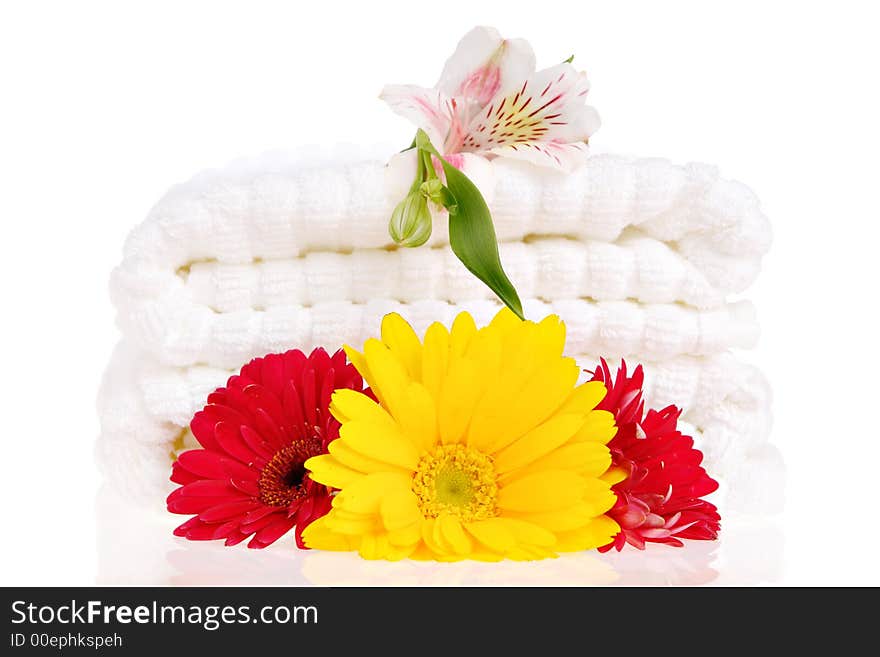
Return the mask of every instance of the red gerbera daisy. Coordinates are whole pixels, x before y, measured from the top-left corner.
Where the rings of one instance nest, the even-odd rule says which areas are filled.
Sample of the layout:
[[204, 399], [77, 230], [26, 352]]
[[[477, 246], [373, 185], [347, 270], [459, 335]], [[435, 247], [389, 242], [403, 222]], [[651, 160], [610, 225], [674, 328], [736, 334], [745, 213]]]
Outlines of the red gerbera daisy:
[[192, 418], [191, 430], [203, 448], [183, 452], [173, 466], [171, 480], [182, 485], [167, 497], [167, 509], [174, 513], [196, 515], [175, 529], [175, 535], [194, 540], [225, 539], [226, 545], [234, 545], [251, 536], [249, 548], [265, 548], [294, 527], [297, 544], [302, 549], [301, 530], [331, 509], [331, 489], [312, 481], [303, 467], [307, 458], [327, 452], [328, 443], [339, 436], [339, 424], [328, 411], [332, 391], [341, 388], [363, 390], [363, 380], [340, 349], [331, 357], [320, 347], [307, 356], [299, 349], [254, 359], [207, 398], [207, 405]]
[[720, 517], [714, 505], [700, 498], [718, 489], [718, 483], [709, 476], [701, 465], [703, 454], [694, 447], [692, 438], [678, 431], [677, 422], [682, 410], [672, 405], [658, 411], [650, 410], [645, 414], [642, 396], [643, 370], [641, 364], [628, 376], [624, 361], [613, 380], [609, 366], [603, 358], [592, 379], [604, 382], [609, 392], [597, 408], [614, 413], [619, 431], [608, 445], [617, 476], [622, 479], [612, 487], [619, 500], [609, 512], [622, 529], [612, 542], [601, 548], [602, 553], [615, 547], [619, 552], [627, 543], [643, 550], [646, 542], [664, 543], [681, 547], [682, 539], [715, 540], [720, 529]]

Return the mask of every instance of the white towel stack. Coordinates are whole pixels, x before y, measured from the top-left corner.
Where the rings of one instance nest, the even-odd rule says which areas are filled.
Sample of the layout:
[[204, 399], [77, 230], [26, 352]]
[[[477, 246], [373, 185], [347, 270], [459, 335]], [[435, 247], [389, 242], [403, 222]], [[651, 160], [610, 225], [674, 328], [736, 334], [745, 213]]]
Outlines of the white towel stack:
[[[490, 291], [470, 275], [450, 251], [443, 219], [437, 220], [430, 243], [418, 249], [394, 249], [387, 232], [387, 222], [395, 202], [382, 157], [340, 152], [322, 154], [266, 155], [203, 173], [170, 191], [128, 238], [123, 261], [112, 275], [111, 289], [123, 338], [110, 364], [99, 399], [102, 427], [98, 456], [109, 482], [156, 509], [163, 505], [172, 453], [193, 444], [185, 428], [208, 394], [250, 358], [291, 348], [358, 346], [377, 333], [382, 315], [397, 310], [421, 332], [433, 321], [449, 322], [459, 310], [469, 310], [481, 324], [501, 307]], [[524, 301], [525, 314], [534, 320], [555, 312], [568, 324], [568, 353], [591, 370], [599, 357], [645, 363], [649, 404], [681, 406], [707, 457], [707, 467], [725, 483], [727, 505], [743, 510], [765, 510], [782, 496], [768, 492], [767, 483], [780, 480], [781, 459], [768, 443], [770, 390], [759, 372], [730, 353], [753, 345], [758, 332], [753, 306], [746, 301], [729, 301], [753, 282], [770, 242], [770, 228], [753, 194], [741, 184], [720, 179], [713, 167], [602, 155], [568, 176], [500, 158], [492, 163], [491, 180], [480, 184], [492, 211], [504, 266]]]

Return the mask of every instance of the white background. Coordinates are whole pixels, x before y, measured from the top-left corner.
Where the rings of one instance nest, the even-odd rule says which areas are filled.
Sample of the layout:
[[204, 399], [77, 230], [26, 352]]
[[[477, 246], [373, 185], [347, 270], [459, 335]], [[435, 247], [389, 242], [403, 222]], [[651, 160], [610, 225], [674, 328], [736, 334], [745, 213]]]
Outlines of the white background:
[[413, 129], [375, 99], [383, 83], [410, 82], [431, 85], [459, 37], [475, 24], [496, 25], [505, 35], [529, 38], [543, 67], [575, 53], [575, 62], [589, 71], [603, 127], [592, 141], [595, 150], [712, 162], [755, 189], [774, 225], [775, 243], [758, 283], [746, 294], [757, 303], [764, 331], [759, 348], [749, 357], [764, 369], [776, 392], [773, 440], [785, 453], [788, 476], [783, 565], [767, 583], [808, 584], [880, 584], [876, 555], [878, 448], [877, 274], [880, 198], [877, 20], [868, 2], [497, 2], [152, 2], [3, 3], [0, 13], [0, 305], [2, 485], [0, 584], [90, 584], [98, 577], [94, 499], [100, 481], [92, 457], [98, 425], [94, 404], [98, 382], [117, 336], [105, 283], [127, 233], [170, 185], [240, 155], [316, 142], [408, 142]]

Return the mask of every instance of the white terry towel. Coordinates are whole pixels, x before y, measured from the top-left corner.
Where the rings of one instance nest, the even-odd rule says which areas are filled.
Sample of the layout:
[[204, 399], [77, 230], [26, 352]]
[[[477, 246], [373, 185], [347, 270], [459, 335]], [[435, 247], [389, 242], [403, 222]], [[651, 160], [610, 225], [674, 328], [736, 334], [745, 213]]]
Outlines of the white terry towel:
[[[347, 252], [353, 249], [380, 249], [392, 246], [386, 225], [399, 195], [389, 191], [383, 159], [339, 156], [321, 160], [295, 153], [270, 155], [236, 161], [223, 169], [207, 171], [172, 189], [152, 210], [147, 220], [128, 237], [123, 265], [174, 271], [202, 260], [238, 264], [295, 257], [318, 251]], [[568, 175], [501, 158], [493, 162], [491, 180], [481, 181], [481, 190], [489, 203], [499, 241], [508, 242], [539, 236], [567, 236], [581, 241], [616, 242], [628, 228], [665, 243], [691, 264], [724, 295], [744, 290], [757, 273], [760, 259], [770, 245], [770, 227], [753, 193], [742, 184], [719, 178], [716, 168], [697, 164], [678, 166], [661, 159], [636, 159], [604, 155], [592, 157], [587, 164]], [[444, 221], [437, 221], [430, 245], [446, 244]]]
[[[132, 499], [156, 509], [161, 508], [172, 486], [168, 480], [173, 455], [182, 449], [197, 446], [187, 429], [190, 419], [204, 404], [209, 393], [226, 382], [234, 370], [205, 366], [177, 368], [160, 365], [131, 345], [124, 342], [117, 347], [105, 376], [99, 399], [102, 428], [97, 450], [99, 463], [109, 483]], [[659, 363], [646, 363], [646, 401], [650, 407], [660, 408], [674, 402], [685, 410], [683, 421], [690, 426], [706, 456], [706, 466], [736, 495], [729, 498], [744, 500], [738, 510], [760, 509], [765, 512], [778, 496], [761, 493], [761, 467], [778, 468], [778, 460], [766, 441], [770, 426], [769, 389], [762, 375], [754, 367], [741, 363], [727, 352], [709, 357], [683, 357]], [[582, 368], [592, 369], [598, 361], [594, 356], [576, 356]]]
[[[465, 270], [448, 248], [443, 217], [437, 218], [430, 248], [392, 249], [386, 228], [395, 197], [389, 195], [383, 160], [347, 158], [308, 162], [294, 156], [274, 156], [241, 161], [222, 170], [207, 172], [170, 191], [128, 239], [123, 262], [112, 275], [111, 291], [124, 335], [163, 362], [177, 367], [201, 362], [231, 367], [263, 352], [296, 345], [306, 348], [325, 343], [330, 346], [371, 334], [384, 313], [395, 309], [419, 326], [430, 318], [443, 320], [463, 308], [498, 308], [491, 292]], [[725, 305], [725, 296], [743, 290], [755, 276], [770, 239], [769, 226], [753, 195], [743, 185], [719, 179], [715, 170], [698, 165], [676, 166], [661, 160], [598, 156], [569, 176], [502, 159], [491, 163], [492, 174], [483, 191], [490, 200], [504, 264], [534, 319], [556, 311], [582, 340], [569, 346], [573, 351], [619, 355], [638, 352], [650, 359], [709, 354], [726, 349], [751, 347], [758, 329], [749, 303]]]
[[[479, 324], [486, 324], [502, 305], [494, 300], [463, 302], [453, 305], [443, 301], [424, 300], [408, 304], [379, 298], [363, 304], [344, 301], [318, 303], [312, 306], [292, 305], [260, 309], [247, 309], [218, 313], [206, 307], [195, 307], [180, 300], [165, 298], [158, 301], [119, 308], [118, 316], [124, 334], [160, 362], [176, 367], [204, 363], [224, 367], [235, 367], [254, 357], [294, 346], [306, 350], [322, 345], [332, 351], [345, 344], [359, 344], [377, 333], [382, 317], [389, 312], [398, 312], [421, 333], [434, 321], [449, 322], [459, 311], [468, 310]], [[612, 357], [634, 353], [644, 354], [646, 359], [658, 359], [684, 355], [708, 355], [729, 348], [751, 347], [757, 338], [758, 330], [752, 305], [744, 301], [710, 310], [698, 310], [677, 304], [642, 304], [632, 301], [604, 302], [572, 299], [549, 302], [526, 300], [523, 307], [527, 317], [537, 319], [556, 313], [565, 321], [568, 329], [567, 347], [574, 353], [599, 353]]]

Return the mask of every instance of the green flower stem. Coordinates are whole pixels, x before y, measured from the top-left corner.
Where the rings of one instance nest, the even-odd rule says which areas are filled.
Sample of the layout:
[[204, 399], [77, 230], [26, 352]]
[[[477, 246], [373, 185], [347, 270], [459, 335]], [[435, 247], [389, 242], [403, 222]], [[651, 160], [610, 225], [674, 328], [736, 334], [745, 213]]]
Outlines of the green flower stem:
[[[515, 289], [502, 267], [494, 227], [489, 209], [477, 187], [458, 169], [447, 162], [431, 143], [426, 133], [419, 129], [415, 142], [429, 183], [419, 185], [434, 201], [444, 206], [449, 212], [449, 236], [451, 248], [466, 268], [491, 289], [507, 307], [511, 309], [519, 318], [524, 319], [521, 302]], [[438, 158], [443, 168], [447, 185], [438, 187], [433, 183], [436, 176], [431, 159], [432, 155]], [[421, 174], [416, 179], [421, 180]]]

